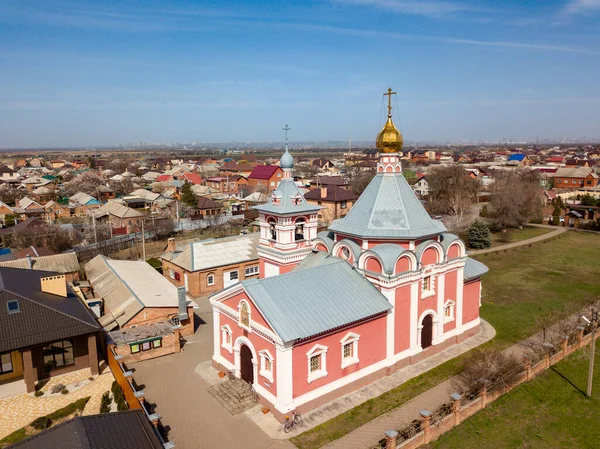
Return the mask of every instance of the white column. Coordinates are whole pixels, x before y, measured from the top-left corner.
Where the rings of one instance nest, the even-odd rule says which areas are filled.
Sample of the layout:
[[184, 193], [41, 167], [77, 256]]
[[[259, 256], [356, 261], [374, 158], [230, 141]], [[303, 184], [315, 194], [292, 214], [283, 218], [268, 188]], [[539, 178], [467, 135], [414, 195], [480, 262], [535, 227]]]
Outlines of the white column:
[[386, 322], [386, 358], [390, 358], [394, 356], [395, 343], [394, 345], [395, 339], [395, 290], [382, 289], [381, 292], [392, 306], [392, 309], [388, 311]]
[[444, 311], [445, 283], [445, 273], [442, 273], [437, 276], [436, 282], [437, 296], [437, 314], [438, 320], [434, 344], [441, 343], [444, 339]]
[[420, 339], [420, 330], [418, 330], [419, 323], [418, 322], [418, 289], [419, 285], [418, 281], [414, 281], [411, 285], [410, 290], [410, 349], [414, 351], [415, 350], [420, 349], [419, 345], [418, 336]]
[[457, 285], [455, 314], [456, 328], [456, 332], [457, 334], [461, 333], [463, 316], [463, 298], [464, 276], [464, 267], [461, 267], [456, 271], [457, 275], [456, 285]]
[[277, 399], [280, 405], [287, 410], [293, 410], [293, 376], [292, 347], [287, 347], [276, 345], [276, 353], [275, 357], [276, 361], [276, 375]]
[[219, 309], [213, 308], [213, 330], [214, 340], [213, 345], [214, 343], [214, 353], [213, 358], [220, 358], [221, 354], [220, 349], [221, 351], [220, 318], [220, 314]]

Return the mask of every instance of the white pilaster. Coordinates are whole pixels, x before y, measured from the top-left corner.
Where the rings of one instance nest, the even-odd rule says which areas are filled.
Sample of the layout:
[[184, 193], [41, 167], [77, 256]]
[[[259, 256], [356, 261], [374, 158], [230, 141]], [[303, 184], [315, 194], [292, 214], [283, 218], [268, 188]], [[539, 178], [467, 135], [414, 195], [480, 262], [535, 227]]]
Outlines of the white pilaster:
[[462, 267], [456, 270], [457, 275], [456, 286], [457, 284], [456, 301], [455, 319], [456, 321], [456, 329], [459, 334], [462, 330], [463, 312], [463, 306], [464, 274], [464, 268]]
[[277, 391], [277, 399], [280, 405], [287, 410], [291, 410], [293, 407], [293, 376], [292, 347], [285, 347], [277, 345], [276, 348], [276, 369]]
[[411, 350], [416, 350], [420, 343], [418, 340], [418, 336], [420, 339], [420, 332], [418, 329], [419, 324], [418, 321], [418, 281], [411, 283], [410, 292], [410, 346]]
[[392, 309], [388, 311], [386, 322], [386, 358], [390, 358], [394, 356], [395, 343], [394, 345], [395, 339], [395, 290], [390, 290], [382, 289], [381, 292], [392, 306]]
[[437, 340], [434, 344], [444, 341], [444, 318], [445, 278], [445, 273], [442, 273], [437, 276], [437, 313], [438, 319]]
[[213, 307], [213, 327], [214, 343], [213, 341], [214, 347], [214, 356], [220, 355], [221, 347], [221, 340], [220, 317], [220, 311]]

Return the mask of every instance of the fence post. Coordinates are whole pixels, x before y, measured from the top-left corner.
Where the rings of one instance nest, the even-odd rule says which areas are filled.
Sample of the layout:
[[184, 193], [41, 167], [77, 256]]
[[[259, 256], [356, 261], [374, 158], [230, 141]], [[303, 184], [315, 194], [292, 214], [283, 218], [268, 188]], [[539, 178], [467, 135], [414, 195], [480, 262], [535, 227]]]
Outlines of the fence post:
[[385, 432], [385, 436], [386, 444], [385, 449], [396, 449], [397, 440], [398, 432], [395, 430], [389, 430]]
[[531, 379], [531, 368], [532, 364], [531, 357], [527, 355], [524, 355], [523, 358], [523, 362], [526, 372], [526, 379], [529, 380]]
[[583, 333], [585, 328], [582, 326], [578, 326], [577, 328], [577, 332], [576, 336], [577, 340], [577, 348], [581, 348], [582, 344], [583, 337]]
[[427, 444], [430, 440], [429, 441], [430, 435], [430, 430], [431, 412], [425, 409], [420, 411], [420, 414], [423, 419], [422, 423], [422, 427], [424, 436], [424, 441], [423, 439], [424, 444]]
[[566, 358], [567, 354], [567, 349], [569, 337], [565, 335], [563, 338], [561, 342], [561, 348], [563, 356], [562, 359]]
[[480, 392], [480, 396], [482, 400], [482, 407], [480, 408], [485, 408], [487, 404], [487, 387], [484, 386], [481, 390]]
[[545, 351], [544, 357], [545, 363], [545, 369], [548, 369], [550, 366], [550, 360], [551, 352], [554, 348], [554, 345], [550, 343], [547, 342], [542, 345], [544, 347]]
[[460, 424], [461, 420], [460, 412], [461, 408], [461, 402], [462, 397], [461, 395], [457, 393], [453, 393], [451, 396], [452, 404], [452, 411], [454, 415], [454, 424], [455, 426], [459, 424]]

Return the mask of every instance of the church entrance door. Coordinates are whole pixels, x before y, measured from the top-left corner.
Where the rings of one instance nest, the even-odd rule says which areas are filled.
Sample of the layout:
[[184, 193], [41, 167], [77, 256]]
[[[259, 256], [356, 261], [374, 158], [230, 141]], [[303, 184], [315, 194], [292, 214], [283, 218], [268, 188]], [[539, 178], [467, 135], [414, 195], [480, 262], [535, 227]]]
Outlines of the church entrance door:
[[247, 382], [252, 384], [254, 380], [254, 368], [252, 360], [252, 353], [249, 347], [243, 344], [242, 344], [240, 348], [240, 358], [241, 378]]
[[421, 340], [421, 345], [423, 350], [432, 345], [433, 333], [433, 316], [430, 314], [424, 318], [422, 323]]

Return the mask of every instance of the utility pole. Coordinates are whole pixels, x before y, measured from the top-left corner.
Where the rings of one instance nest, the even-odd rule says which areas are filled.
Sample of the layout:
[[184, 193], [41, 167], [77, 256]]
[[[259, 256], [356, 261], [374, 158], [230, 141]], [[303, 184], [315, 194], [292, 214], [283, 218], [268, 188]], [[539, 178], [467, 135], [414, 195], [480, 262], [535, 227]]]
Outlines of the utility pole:
[[145, 240], [145, 234], [144, 219], [142, 219], [142, 246], [143, 260], [146, 261], [146, 257]]
[[178, 223], [180, 221], [179, 206], [179, 200], [176, 200], [176, 213]]
[[99, 243], [97, 241], [96, 224], [95, 218], [94, 211], [92, 211], [92, 215], [93, 227], [94, 240], [95, 244]]
[[592, 319], [592, 336], [590, 357], [588, 377], [587, 392], [587, 396], [590, 397], [592, 396], [592, 391], [593, 377], [594, 367], [595, 345], [595, 336], [598, 325], [598, 310], [594, 308], [591, 309]]

